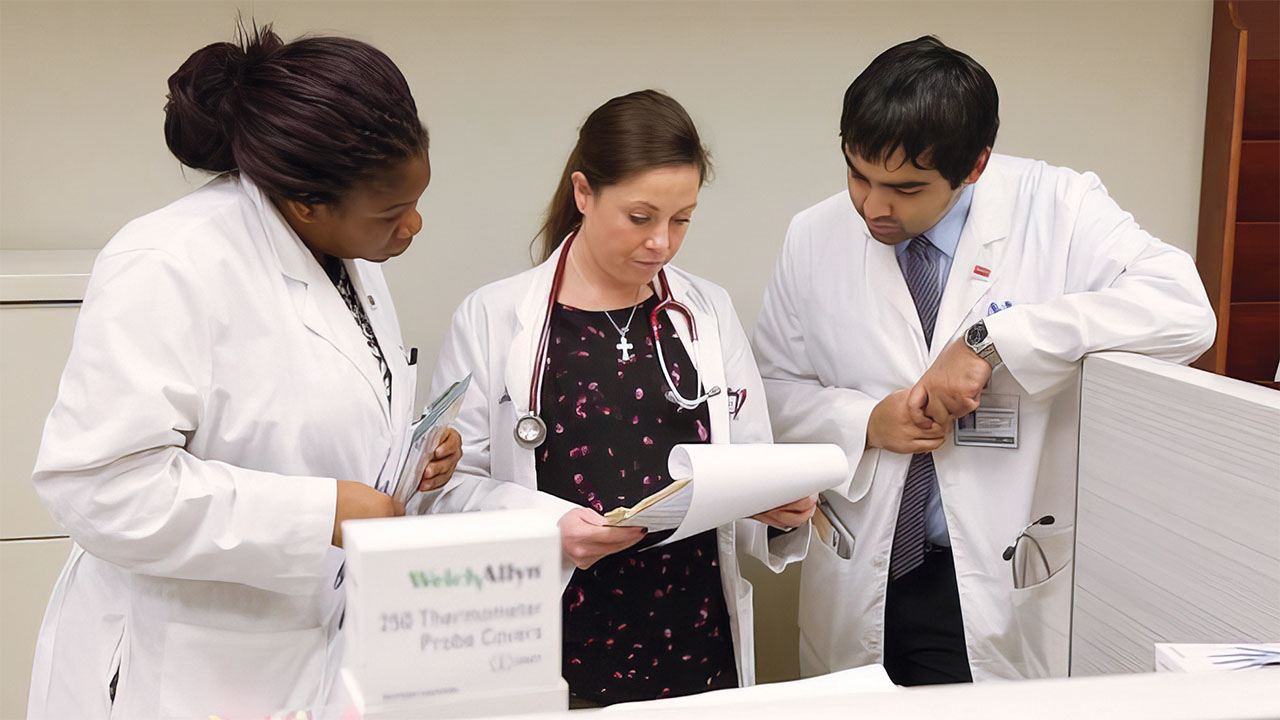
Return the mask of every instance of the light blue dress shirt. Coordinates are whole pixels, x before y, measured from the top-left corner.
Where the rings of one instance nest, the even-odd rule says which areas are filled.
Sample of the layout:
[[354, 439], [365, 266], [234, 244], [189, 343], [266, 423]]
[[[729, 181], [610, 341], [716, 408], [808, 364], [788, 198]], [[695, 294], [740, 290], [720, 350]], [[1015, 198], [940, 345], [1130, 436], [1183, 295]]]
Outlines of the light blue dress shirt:
[[[923, 233], [934, 247], [928, 250], [937, 262], [940, 279], [940, 292], [945, 296], [947, 281], [961, 234], [972, 202], [973, 186], [968, 184], [961, 193], [956, 203], [934, 227]], [[934, 545], [948, 547], [950, 543], [947, 523], [936, 478], [930, 487], [926, 502], [925, 532], [927, 541]], [[906, 277], [906, 252], [910, 239], [896, 244], [894, 248], [899, 265]], [[935, 335], [934, 340], [938, 342], [946, 341], [943, 336]]]

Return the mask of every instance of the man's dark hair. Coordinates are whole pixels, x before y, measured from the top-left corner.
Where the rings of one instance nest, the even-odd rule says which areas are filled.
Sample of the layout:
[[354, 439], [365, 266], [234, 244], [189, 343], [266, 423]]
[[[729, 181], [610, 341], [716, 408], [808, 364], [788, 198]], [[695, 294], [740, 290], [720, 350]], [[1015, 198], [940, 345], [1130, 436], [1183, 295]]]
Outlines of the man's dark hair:
[[845, 93], [840, 128], [842, 148], [867, 161], [883, 162], [900, 147], [910, 163], [921, 169], [936, 169], [955, 189], [973, 169], [985, 148], [993, 146], [999, 125], [997, 88], [988, 72], [968, 55], [948, 47], [934, 36], [925, 36], [893, 47], [880, 54], [853, 82]]

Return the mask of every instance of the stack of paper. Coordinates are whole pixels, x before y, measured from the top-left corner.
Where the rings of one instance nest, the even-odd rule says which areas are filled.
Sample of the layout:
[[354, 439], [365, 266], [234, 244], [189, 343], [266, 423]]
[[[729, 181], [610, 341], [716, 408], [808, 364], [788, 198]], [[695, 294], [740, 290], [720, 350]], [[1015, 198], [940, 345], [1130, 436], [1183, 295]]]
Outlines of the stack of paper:
[[822, 491], [849, 480], [850, 472], [846, 454], [838, 446], [829, 444], [679, 444], [669, 453], [668, 468], [674, 483], [630, 508], [620, 508], [606, 514], [607, 524], [645, 527], [652, 531], [676, 529], [675, 533], [658, 545], [670, 543], [745, 517], [760, 513]]
[[686, 514], [693, 494], [689, 478], [674, 481], [662, 490], [648, 496], [631, 508], [621, 507], [605, 513], [606, 525], [625, 527], [645, 527], [651, 532], [677, 528]]
[[560, 676], [560, 602], [561, 550], [556, 514], [534, 509], [348, 521], [343, 524], [348, 600], [344, 631], [347, 645], [344, 661], [348, 689], [363, 717], [461, 717], [482, 706], [489, 715], [566, 710], [568, 693]]
[[1157, 643], [1155, 647], [1156, 671], [1195, 672], [1252, 669], [1265, 667], [1280, 668], [1280, 643], [1231, 643], [1227, 644], [1189, 643]]

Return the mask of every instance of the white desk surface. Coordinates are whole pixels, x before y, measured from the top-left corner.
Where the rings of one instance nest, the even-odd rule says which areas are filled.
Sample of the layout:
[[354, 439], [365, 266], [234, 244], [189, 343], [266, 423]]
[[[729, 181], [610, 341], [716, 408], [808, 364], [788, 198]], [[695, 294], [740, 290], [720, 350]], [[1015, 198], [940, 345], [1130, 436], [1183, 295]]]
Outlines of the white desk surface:
[[1280, 669], [1194, 674], [1176, 673], [1153, 673], [909, 688], [863, 693], [827, 694], [826, 690], [802, 699], [763, 701], [738, 701], [733, 694], [746, 691], [719, 691], [724, 703], [693, 707], [662, 700], [607, 709], [522, 717], [526, 720], [549, 718], [583, 718], [585, 713], [596, 713], [599, 720], [615, 716], [623, 718], [716, 718], [786, 720], [820, 720], [889, 718], [893, 720], [997, 720], [1003, 718], [1022, 720], [1097, 720], [1113, 718], [1128, 720], [1244, 720], [1280, 718]]

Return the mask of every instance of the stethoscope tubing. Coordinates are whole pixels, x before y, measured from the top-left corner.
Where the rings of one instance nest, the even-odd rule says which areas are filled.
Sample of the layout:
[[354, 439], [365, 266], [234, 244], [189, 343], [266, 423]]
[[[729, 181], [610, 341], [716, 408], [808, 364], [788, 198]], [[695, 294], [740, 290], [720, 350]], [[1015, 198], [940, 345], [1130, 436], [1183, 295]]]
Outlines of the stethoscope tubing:
[[540, 418], [540, 396], [551, 331], [551, 322], [555, 301], [559, 294], [571, 243], [578, 233], [577, 228], [563, 241], [561, 253], [554, 272], [551, 289], [545, 312], [537, 349], [533, 382], [531, 382], [529, 402], [528, 406], [530, 414]]
[[[704, 393], [701, 381], [699, 347], [696, 324], [690, 310], [673, 298], [664, 268], [659, 270], [657, 277], [662, 299], [650, 314], [650, 326], [660, 366], [669, 389], [665, 397], [683, 409], [693, 409], [722, 391], [717, 385]], [[546, 426], [540, 415], [540, 401], [551, 331], [551, 321], [556, 299], [559, 295], [570, 247], [578, 232], [577, 228], [563, 241], [553, 277], [538, 343], [530, 386], [528, 412], [518, 419], [514, 433], [517, 443], [529, 449], [539, 446], [545, 440]], [[689, 326], [691, 351], [694, 358], [697, 396], [691, 400], [681, 395], [665, 363], [660, 338], [660, 313], [665, 310], [683, 315]], [[530, 438], [522, 437], [521, 426], [537, 428]]]

